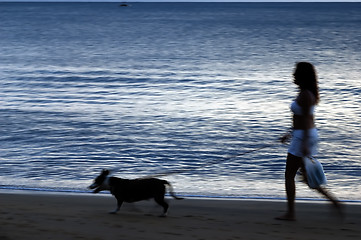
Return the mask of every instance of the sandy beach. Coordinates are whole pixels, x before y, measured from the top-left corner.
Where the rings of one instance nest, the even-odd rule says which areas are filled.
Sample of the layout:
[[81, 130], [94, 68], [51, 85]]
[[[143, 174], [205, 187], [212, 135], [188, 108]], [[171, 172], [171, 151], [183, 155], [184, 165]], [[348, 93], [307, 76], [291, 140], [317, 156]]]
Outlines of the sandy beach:
[[287, 222], [274, 220], [274, 217], [281, 215], [285, 208], [285, 201], [280, 201], [192, 199], [178, 200], [168, 199], [170, 209], [168, 217], [164, 218], [158, 217], [162, 210], [152, 201], [146, 201], [130, 204], [124, 204], [119, 213], [115, 215], [107, 213], [115, 207], [115, 199], [109, 195], [77, 194], [68, 194], [8, 192], [1, 192], [0, 197], [0, 240], [41, 239], [130, 239], [198, 239], [305, 239], [360, 239], [361, 233], [361, 205], [348, 203], [344, 207], [345, 215], [342, 219], [333, 211], [327, 202], [297, 202], [297, 222]]

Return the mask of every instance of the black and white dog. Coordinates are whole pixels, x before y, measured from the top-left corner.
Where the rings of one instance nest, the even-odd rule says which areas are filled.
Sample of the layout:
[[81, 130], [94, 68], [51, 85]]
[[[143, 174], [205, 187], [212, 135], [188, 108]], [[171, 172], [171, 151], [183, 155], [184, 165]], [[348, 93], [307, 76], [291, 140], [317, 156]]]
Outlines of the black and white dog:
[[183, 199], [176, 196], [173, 192], [172, 186], [168, 181], [155, 178], [141, 179], [123, 179], [115, 177], [110, 177], [108, 176], [110, 172], [107, 170], [102, 170], [101, 174], [97, 177], [95, 179], [93, 184], [88, 187], [91, 189], [95, 189], [92, 193], [97, 193], [104, 190], [109, 190], [113, 196], [114, 195], [117, 200], [117, 208], [113, 211], [109, 213], [114, 213], [114, 214], [118, 212], [123, 202], [135, 202], [143, 200], [154, 199], [156, 203], [163, 207], [163, 215], [161, 216], [166, 216], [169, 206], [165, 201], [164, 198], [166, 191], [166, 185], [169, 187], [170, 193], [172, 197], [178, 200]]

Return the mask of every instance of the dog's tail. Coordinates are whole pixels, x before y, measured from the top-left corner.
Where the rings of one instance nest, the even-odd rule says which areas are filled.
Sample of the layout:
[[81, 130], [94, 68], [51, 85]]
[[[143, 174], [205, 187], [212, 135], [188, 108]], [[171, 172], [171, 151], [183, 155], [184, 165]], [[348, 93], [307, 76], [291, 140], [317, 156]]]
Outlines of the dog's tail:
[[184, 198], [176, 196], [173, 190], [173, 189], [172, 185], [168, 182], [169, 181], [163, 180], [163, 183], [168, 186], [169, 192], [172, 197], [177, 200], [183, 200]]

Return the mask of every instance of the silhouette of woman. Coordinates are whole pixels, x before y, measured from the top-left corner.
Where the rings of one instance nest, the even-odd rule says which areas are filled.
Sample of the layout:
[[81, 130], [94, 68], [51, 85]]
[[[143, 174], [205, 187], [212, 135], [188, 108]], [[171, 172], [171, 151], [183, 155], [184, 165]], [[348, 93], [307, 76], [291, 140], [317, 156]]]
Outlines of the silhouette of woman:
[[[303, 159], [304, 156], [313, 156], [317, 154], [317, 149], [318, 135], [314, 120], [314, 110], [319, 101], [319, 95], [316, 71], [313, 65], [307, 62], [298, 62], [293, 75], [294, 77], [294, 82], [299, 88], [299, 93], [297, 97], [291, 104], [291, 110], [293, 113], [293, 126], [292, 139], [288, 151], [285, 175], [285, 184], [287, 196], [288, 206], [287, 212], [283, 215], [275, 219], [280, 220], [295, 220], [295, 195], [296, 191], [295, 186], [295, 177], [297, 172], [300, 168], [305, 173]], [[340, 203], [333, 197], [324, 189], [319, 186], [316, 190], [330, 200], [338, 210], [340, 208]], [[290, 132], [281, 138], [281, 142], [283, 143], [291, 136]], [[306, 174], [303, 173], [305, 182], [307, 182]]]

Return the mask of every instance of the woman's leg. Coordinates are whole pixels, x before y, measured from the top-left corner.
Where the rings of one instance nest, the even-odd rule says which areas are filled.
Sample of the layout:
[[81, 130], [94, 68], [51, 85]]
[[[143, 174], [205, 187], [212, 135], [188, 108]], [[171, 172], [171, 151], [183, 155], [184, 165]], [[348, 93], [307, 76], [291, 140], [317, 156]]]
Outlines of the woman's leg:
[[295, 194], [296, 196], [295, 178], [296, 174], [299, 168], [302, 167], [302, 158], [298, 157], [295, 156], [289, 153], [288, 153], [286, 165], [285, 180], [285, 187], [286, 187], [288, 210], [286, 214], [282, 216], [277, 218], [277, 219], [282, 220], [295, 220]]
[[323, 195], [332, 202], [334, 206], [340, 213], [341, 215], [342, 213], [342, 211], [340, 202], [330, 193], [326, 190], [320, 186], [321, 187], [316, 188], [317, 191]]
[[[335, 197], [329, 192], [324, 188], [320, 186], [315, 189], [316, 190], [321, 194], [325, 196], [326, 198], [332, 202], [334, 206], [339, 212], [342, 216], [342, 211], [341, 207], [342, 207], [340, 203], [337, 199], [336, 197]], [[307, 185], [308, 183], [307, 176], [306, 172], [304, 168], [304, 164], [302, 161], [302, 165], [301, 167], [304, 174], [304, 181]]]

